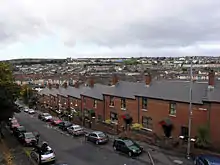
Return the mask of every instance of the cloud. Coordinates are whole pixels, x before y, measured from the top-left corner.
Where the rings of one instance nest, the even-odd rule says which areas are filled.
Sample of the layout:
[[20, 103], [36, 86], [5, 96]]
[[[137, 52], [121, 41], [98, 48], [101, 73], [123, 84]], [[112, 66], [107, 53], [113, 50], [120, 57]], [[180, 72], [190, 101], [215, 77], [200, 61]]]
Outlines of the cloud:
[[[199, 54], [219, 54], [219, 49], [212, 50], [211, 42], [219, 43], [220, 30], [220, 1], [216, 0], [186, 0], [182, 1], [172, 0], [122, 0], [118, 1], [114, 0], [74, 0], [16, 0], [2, 0], [0, 3], [0, 44], [5, 46], [19, 42], [30, 42], [45, 36], [56, 36], [65, 45], [66, 49], [71, 49], [73, 53], [79, 54], [84, 52], [76, 52], [77, 43], [85, 45], [85, 49], [89, 45], [95, 45], [96, 52], [91, 50], [91, 54], [105, 53], [114, 56], [119, 53], [125, 55], [135, 55], [139, 56], [150, 55], [190, 55], [194, 53]], [[84, 54], [89, 54], [89, 51]]]

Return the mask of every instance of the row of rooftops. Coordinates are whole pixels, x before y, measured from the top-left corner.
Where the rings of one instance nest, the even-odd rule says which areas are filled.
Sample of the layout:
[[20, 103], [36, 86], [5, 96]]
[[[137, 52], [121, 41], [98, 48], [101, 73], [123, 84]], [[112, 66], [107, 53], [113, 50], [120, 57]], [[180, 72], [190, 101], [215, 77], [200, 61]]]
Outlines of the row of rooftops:
[[[145, 82], [135, 82], [119, 81], [115, 74], [112, 79], [112, 84], [111, 86], [99, 84], [94, 83], [94, 81], [91, 77], [86, 84], [79, 84], [76, 82], [74, 86], [68, 86], [67, 83], [62, 86], [57, 85], [54, 87], [51, 83], [45, 88], [38, 94], [52, 95], [56, 95], [58, 94], [66, 97], [69, 96], [80, 99], [81, 95], [89, 97], [100, 100], [103, 100], [103, 95], [108, 95], [118, 97], [131, 99], [135, 99], [135, 97], [144, 97], [148, 98], [181, 102], [190, 102], [190, 81], [170, 80], [152, 80], [149, 74], [145, 76]], [[202, 104], [205, 102], [220, 102], [220, 82], [215, 80], [215, 72], [209, 73], [209, 78], [208, 82], [193, 81], [192, 86], [192, 103], [197, 104]]]

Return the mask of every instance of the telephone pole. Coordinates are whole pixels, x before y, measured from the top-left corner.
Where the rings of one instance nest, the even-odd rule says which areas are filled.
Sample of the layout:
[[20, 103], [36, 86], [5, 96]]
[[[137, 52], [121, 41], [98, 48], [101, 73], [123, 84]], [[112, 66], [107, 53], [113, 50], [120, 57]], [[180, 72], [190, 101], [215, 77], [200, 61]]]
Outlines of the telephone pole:
[[190, 73], [190, 82], [189, 97], [189, 108], [188, 123], [188, 134], [187, 149], [187, 159], [190, 159], [191, 145], [191, 135], [192, 119], [192, 96], [193, 80], [193, 58], [194, 60], [193, 56], [191, 60]]

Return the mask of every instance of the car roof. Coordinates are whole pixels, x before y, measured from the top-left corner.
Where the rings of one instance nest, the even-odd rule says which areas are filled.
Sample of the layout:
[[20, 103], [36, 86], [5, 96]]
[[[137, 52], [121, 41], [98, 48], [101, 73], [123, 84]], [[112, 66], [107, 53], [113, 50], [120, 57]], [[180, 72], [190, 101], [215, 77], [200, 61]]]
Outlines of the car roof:
[[94, 131], [91, 133], [98, 134], [103, 134], [103, 132], [99, 131]]
[[34, 136], [33, 132], [26, 132], [23, 134], [33, 134]]
[[210, 163], [214, 165], [216, 163], [220, 163], [220, 156], [214, 155], [199, 155], [198, 157], [202, 158], [206, 160]]

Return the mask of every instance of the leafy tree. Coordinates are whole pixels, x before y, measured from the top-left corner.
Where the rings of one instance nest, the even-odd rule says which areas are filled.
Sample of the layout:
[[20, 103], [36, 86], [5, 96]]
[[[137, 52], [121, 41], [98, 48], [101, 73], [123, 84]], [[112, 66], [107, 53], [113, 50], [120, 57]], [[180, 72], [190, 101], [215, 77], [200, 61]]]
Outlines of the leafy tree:
[[14, 81], [11, 66], [7, 63], [5, 63], [1, 62], [0, 65], [0, 123], [2, 123], [4, 121], [8, 120], [8, 118], [12, 116], [14, 112], [15, 112], [19, 109], [18, 108], [15, 103], [20, 94], [20, 88]]

